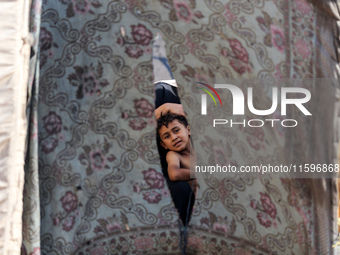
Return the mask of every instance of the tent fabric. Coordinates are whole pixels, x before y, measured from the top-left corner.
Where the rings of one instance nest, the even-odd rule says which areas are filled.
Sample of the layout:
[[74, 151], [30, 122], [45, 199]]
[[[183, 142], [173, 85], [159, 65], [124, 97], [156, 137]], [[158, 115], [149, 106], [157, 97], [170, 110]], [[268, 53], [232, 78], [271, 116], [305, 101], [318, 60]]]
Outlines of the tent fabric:
[[39, 83], [39, 41], [42, 0], [33, 0], [30, 7], [30, 21], [29, 30], [32, 37], [32, 42], [29, 67], [28, 80], [28, 86], [27, 107], [26, 116], [28, 121], [28, 125], [27, 127], [28, 133], [26, 141], [25, 166], [25, 179], [23, 203], [24, 203], [22, 219], [23, 220], [22, 237], [23, 235], [22, 249], [21, 253], [24, 254], [38, 253], [40, 250], [40, 207], [39, 181], [38, 168], [38, 115], [37, 115]]
[[[39, 68], [36, 73], [34, 90], [39, 104], [30, 125], [38, 127], [38, 131], [31, 129], [29, 139], [33, 151], [25, 162], [32, 162], [26, 170], [25, 196], [34, 195], [24, 203], [31, 217], [24, 217], [24, 253], [61, 254], [180, 254], [179, 242], [183, 240], [178, 227], [178, 215], [169, 196], [169, 191], [163, 178], [155, 141], [153, 80], [159, 76], [159, 68], [153, 68], [152, 41], [158, 33], [162, 35], [173, 78], [177, 81], [179, 94], [185, 109], [190, 110], [193, 91], [188, 84], [193, 79], [209, 83], [219, 79], [234, 78], [258, 79], [269, 84], [277, 78], [304, 78], [337, 77], [337, 58], [332, 55], [338, 47], [331, 43], [336, 37], [328, 26], [319, 31], [319, 7], [303, 0], [289, 1], [228, 1], [224, 3], [217, 1], [152, 1], [134, 0], [101, 2], [94, 0], [76, 1], [42, 1], [39, 48], [37, 52]], [[201, 181], [187, 238], [187, 254], [309, 254], [321, 252], [331, 253], [332, 221], [323, 216], [332, 211], [332, 194], [334, 187], [329, 180], [314, 181], [298, 179], [257, 178], [251, 175], [247, 178], [230, 180], [217, 176], [212, 182]], [[275, 158], [273, 147], [280, 146], [278, 137], [282, 136], [282, 130], [274, 129], [268, 144], [263, 138], [262, 133], [243, 130], [228, 134], [227, 138], [201, 144], [213, 161], [236, 163], [245, 158], [251, 162], [257, 159]], [[329, 101], [333, 115], [324, 116], [331, 125], [330, 135], [320, 148], [328, 163], [336, 160], [337, 128], [337, 103]], [[322, 197], [312, 193], [322, 183], [325, 203], [321, 203]], [[317, 232], [325, 222], [326, 226], [322, 235]], [[333, 17], [323, 23], [336, 24]], [[325, 37], [320, 35], [329, 33], [329, 41], [325, 42]], [[190, 117], [191, 124], [195, 125], [195, 119]], [[316, 57], [325, 60], [316, 62]], [[323, 46], [329, 50], [326, 55]]]
[[1, 16], [0, 27], [1, 31], [0, 42], [0, 108], [0, 117], [1, 121], [0, 132], [0, 253], [5, 255], [10, 254], [19, 254], [21, 245], [22, 235], [21, 237], [22, 222], [21, 217], [23, 209], [22, 199], [23, 195], [24, 174], [23, 170], [24, 162], [24, 153], [26, 133], [26, 121], [25, 114], [28, 71], [28, 65], [30, 49], [30, 38], [28, 30], [29, 14], [29, 1], [1, 1]]

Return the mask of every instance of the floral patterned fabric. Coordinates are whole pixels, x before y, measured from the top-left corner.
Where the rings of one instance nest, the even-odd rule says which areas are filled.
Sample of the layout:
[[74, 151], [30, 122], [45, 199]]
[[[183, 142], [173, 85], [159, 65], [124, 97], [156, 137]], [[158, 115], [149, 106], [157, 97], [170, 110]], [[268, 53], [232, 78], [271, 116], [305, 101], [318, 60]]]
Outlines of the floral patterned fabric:
[[[182, 103], [189, 111], [191, 87], [186, 85], [193, 79], [207, 83], [226, 78], [257, 78], [270, 86], [279, 77], [315, 78], [313, 55], [316, 23], [314, 7], [304, 0], [288, 1], [278, 0], [270, 1], [258, 0], [254, 1], [232, 0], [227, 1], [167, 0], [150, 1], [138, 0], [112, 1], [82, 0], [44, 0], [42, 5], [39, 54], [39, 103], [37, 120], [38, 132], [32, 131], [31, 142], [38, 138], [38, 154], [30, 155], [30, 161], [36, 163], [31, 169], [39, 170], [39, 182], [40, 200], [26, 212], [26, 219], [35, 214], [35, 221], [25, 221], [24, 249], [27, 254], [113, 254], [181, 254], [179, 243], [181, 238], [177, 223], [178, 217], [161, 171], [155, 136], [152, 48], [152, 41], [159, 32], [165, 41], [169, 63], [179, 88]], [[310, 181], [297, 179], [249, 176], [230, 179], [218, 175], [208, 181], [201, 180], [187, 239], [187, 254], [311, 254], [315, 252], [314, 205]], [[221, 163], [237, 164], [239, 157], [248, 157], [249, 162], [260, 155], [263, 159], [275, 157], [276, 138], [284, 135], [280, 129], [273, 131], [273, 140], [264, 140], [263, 131], [240, 130], [225, 139], [200, 143], [212, 160]], [[38, 189], [36, 180], [27, 192]], [[40, 219], [36, 218], [40, 202]], [[40, 223], [40, 232], [35, 232]], [[189, 120], [195, 125], [195, 119]]]

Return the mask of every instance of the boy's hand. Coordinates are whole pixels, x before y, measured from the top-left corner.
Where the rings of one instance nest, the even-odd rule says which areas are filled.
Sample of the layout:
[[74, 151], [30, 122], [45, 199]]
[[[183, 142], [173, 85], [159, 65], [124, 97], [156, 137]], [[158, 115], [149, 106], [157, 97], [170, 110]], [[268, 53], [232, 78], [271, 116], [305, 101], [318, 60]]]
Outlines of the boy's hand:
[[181, 104], [170, 103], [166, 103], [160, 106], [156, 109], [155, 108], [155, 113], [156, 119], [158, 119], [162, 116], [160, 115], [165, 115], [165, 114], [170, 112], [171, 113], [180, 115], [185, 116], [186, 116], [184, 112], [183, 107]]

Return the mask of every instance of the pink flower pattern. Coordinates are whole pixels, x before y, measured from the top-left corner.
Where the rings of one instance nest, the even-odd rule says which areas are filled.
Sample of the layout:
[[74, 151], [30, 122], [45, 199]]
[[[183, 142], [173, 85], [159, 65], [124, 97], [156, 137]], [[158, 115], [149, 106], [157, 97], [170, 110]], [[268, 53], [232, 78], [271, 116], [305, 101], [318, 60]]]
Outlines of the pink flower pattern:
[[107, 224], [106, 229], [110, 232], [114, 231], [115, 230], [121, 230], [121, 227], [119, 223], [117, 222], [113, 223], [111, 223]]
[[249, 60], [248, 54], [246, 50], [242, 45], [239, 40], [235, 39], [229, 39], [229, 43], [232, 50], [235, 55], [235, 57], [246, 64], [250, 61]]
[[68, 232], [73, 229], [74, 223], [75, 225], [75, 217], [74, 215], [70, 215], [62, 222], [62, 226], [63, 230], [66, 230], [64, 231]]
[[284, 35], [281, 28], [279, 28], [273, 25], [270, 26], [272, 38], [272, 44], [281, 52], [283, 52], [284, 51], [285, 43]]
[[53, 38], [51, 32], [49, 31], [44, 27], [42, 27], [40, 31], [40, 47], [41, 51], [45, 51], [50, 49], [52, 46], [52, 42]]
[[131, 58], [139, 59], [144, 53], [149, 54], [153, 51], [151, 49], [149, 46], [153, 37], [153, 36], [152, 32], [148, 29], [147, 29], [145, 25], [139, 23], [136, 25], [131, 25], [131, 30], [132, 40], [127, 37], [118, 37], [117, 41], [116, 41], [118, 45], [123, 46], [127, 44], [130, 45], [125, 47], [125, 53]]
[[226, 58], [228, 56], [228, 52], [227, 52], [226, 48], [222, 48], [220, 51], [220, 54], [224, 57]]
[[51, 134], [56, 134], [60, 132], [62, 127], [62, 122], [61, 117], [54, 112], [50, 112], [49, 114], [44, 117], [43, 116], [44, 127], [48, 134], [53, 135]]
[[243, 65], [242, 65], [241, 61], [233, 59], [231, 59], [230, 62], [229, 62], [232, 67], [235, 71], [241, 75], [246, 72], [246, 67]]
[[226, 9], [226, 13], [224, 15], [226, 16], [228, 25], [230, 26], [233, 21], [237, 19], [237, 16], [231, 12], [229, 8], [229, 4], [226, 4], [225, 9]]
[[134, 119], [129, 121], [129, 126], [134, 130], [140, 130], [144, 129], [147, 125], [147, 123], [142, 119]]
[[58, 139], [57, 139], [53, 137], [49, 137], [47, 138], [41, 142], [41, 149], [44, 153], [49, 154], [47, 153], [53, 152], [58, 145]]
[[134, 186], [133, 184], [133, 191], [139, 194], [141, 190], [141, 187], [139, 185], [135, 184]]
[[87, 65], [81, 66], [73, 66], [75, 72], [69, 74], [67, 78], [70, 84], [79, 88], [77, 90], [75, 94], [77, 99], [81, 99], [85, 96], [83, 95], [92, 96], [96, 94], [100, 95], [101, 92], [99, 87], [104, 87], [109, 84], [108, 80], [102, 78], [103, 74], [103, 69], [102, 65], [99, 61], [96, 67], [92, 62], [88, 67]]
[[179, 19], [184, 21], [188, 23], [191, 22], [191, 21], [193, 17], [193, 13], [189, 7], [185, 2], [180, 2], [176, 0], [174, 0], [174, 4], [176, 11], [177, 16]]
[[125, 51], [128, 55], [128, 56], [132, 58], [136, 58], [136, 59], [142, 56], [143, 54], [143, 50], [138, 46], [131, 46], [127, 47]]
[[132, 32], [132, 36], [136, 44], [141, 45], [149, 45], [153, 37], [153, 35], [151, 31], [146, 28], [143, 24], [139, 24], [137, 25], [133, 25], [131, 26]]
[[62, 206], [65, 211], [65, 212], [70, 213], [74, 211], [77, 207], [78, 203], [78, 199], [76, 195], [70, 191], [67, 191], [63, 197], [60, 200], [62, 204]]
[[257, 217], [258, 219], [260, 224], [266, 228], [267, 228], [271, 227], [272, 223], [270, 219], [267, 214], [261, 213], [263, 212], [259, 212], [257, 213]]
[[94, 171], [98, 171], [103, 170], [104, 167], [106, 163], [106, 159], [105, 158], [102, 154], [101, 150], [100, 149], [96, 149], [98, 150], [92, 151], [90, 153], [91, 166]]
[[257, 217], [260, 224], [266, 228], [268, 228], [272, 226], [276, 229], [278, 228], [278, 225], [276, 220], [277, 210], [269, 195], [265, 193], [260, 192], [261, 197], [260, 199], [261, 203], [258, 203], [255, 199], [251, 199], [250, 202], [250, 206], [252, 209], [257, 211]]
[[213, 224], [213, 229], [220, 232], [224, 232], [226, 233], [228, 232], [227, 225], [216, 222], [216, 223]]
[[99, 82], [96, 78], [94, 73], [91, 71], [88, 72], [82, 75], [83, 89], [85, 94], [87, 95], [91, 95], [97, 92], [98, 88]]
[[116, 42], [118, 45], [123, 46], [125, 43], [123, 38], [122, 37], [118, 37], [117, 41]]
[[162, 197], [159, 193], [153, 190], [154, 191], [148, 191], [143, 194], [143, 199], [147, 201], [148, 203], [153, 204], [157, 204], [161, 201]]
[[164, 187], [164, 178], [162, 174], [158, 172], [154, 169], [153, 168], [149, 168], [148, 170], [142, 172], [144, 176], [144, 179], [151, 189], [163, 189]]
[[79, 14], [85, 14], [89, 11], [90, 7], [90, 2], [87, 0], [72, 0], [75, 12]]
[[60, 218], [58, 217], [54, 217], [53, 220], [53, 225], [55, 226], [59, 226], [60, 222]]
[[267, 214], [272, 218], [274, 219], [276, 217], [277, 211], [275, 206], [268, 194], [260, 192], [261, 196], [261, 202], [265, 212]]
[[250, 208], [256, 209], [257, 208], [257, 204], [255, 200], [251, 200], [250, 206], [252, 207]]
[[141, 117], [149, 118], [153, 116], [154, 111], [154, 107], [153, 106], [149, 101], [144, 98], [140, 98], [142, 99], [135, 99], [134, 102], [134, 107], [138, 115]]

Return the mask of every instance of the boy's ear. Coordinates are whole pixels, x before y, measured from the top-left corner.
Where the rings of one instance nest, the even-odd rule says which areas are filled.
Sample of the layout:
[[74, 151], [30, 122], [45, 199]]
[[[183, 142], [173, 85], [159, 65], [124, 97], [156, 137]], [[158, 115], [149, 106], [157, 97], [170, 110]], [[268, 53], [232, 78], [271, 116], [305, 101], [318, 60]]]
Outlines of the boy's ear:
[[165, 144], [161, 141], [160, 140], [160, 145], [167, 150], [168, 149]]
[[191, 135], [190, 130], [190, 125], [187, 126], [188, 134]]

